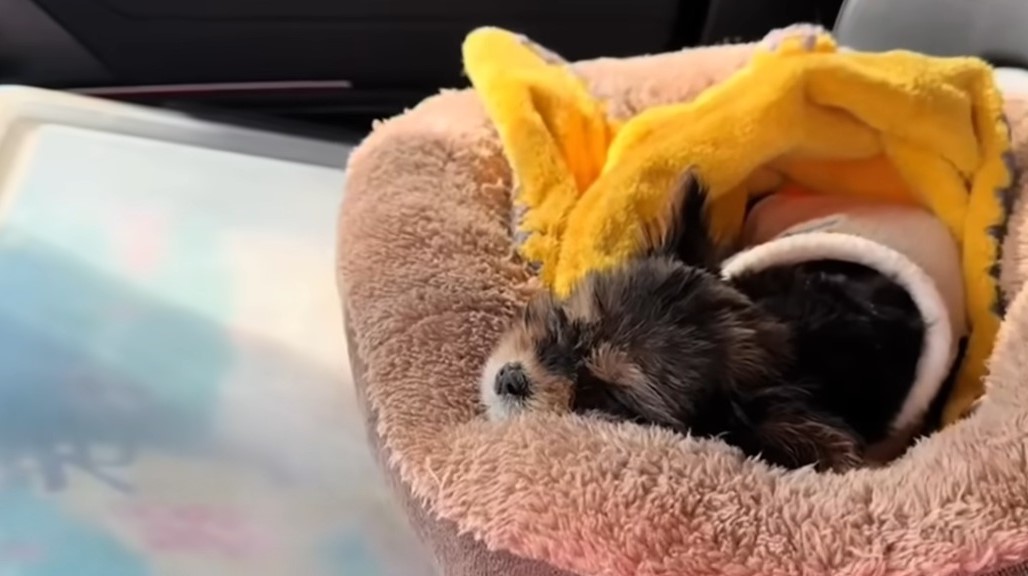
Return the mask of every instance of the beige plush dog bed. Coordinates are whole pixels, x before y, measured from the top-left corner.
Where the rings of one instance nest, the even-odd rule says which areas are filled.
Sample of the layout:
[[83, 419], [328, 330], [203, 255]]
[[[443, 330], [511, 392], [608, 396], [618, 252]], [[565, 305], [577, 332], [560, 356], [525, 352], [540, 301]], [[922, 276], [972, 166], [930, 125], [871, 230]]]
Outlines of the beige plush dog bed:
[[[743, 457], [723, 443], [688, 439], [659, 430], [574, 417], [537, 416], [504, 424], [487, 423], [479, 403], [476, 383], [485, 358], [511, 316], [531, 293], [532, 274], [514, 258], [510, 230], [510, 173], [493, 131], [473, 92], [446, 92], [376, 129], [352, 156], [340, 227], [339, 272], [359, 392], [365, 401], [372, 441], [420, 533], [446, 574], [593, 575], [883, 575], [1028, 574], [1028, 291], [1020, 290], [1028, 277], [1028, 212], [1019, 201], [1004, 244], [1002, 284], [1011, 305], [990, 365], [987, 397], [973, 416], [921, 442], [887, 468], [832, 475], [805, 470], [786, 472]], [[722, 46], [626, 60], [600, 60], [579, 65], [595, 94], [613, 101], [615, 114], [628, 116], [650, 106], [689, 99], [744, 64], [752, 46]], [[1011, 99], [1007, 106], [1019, 166], [1028, 166], [1028, 101]]]

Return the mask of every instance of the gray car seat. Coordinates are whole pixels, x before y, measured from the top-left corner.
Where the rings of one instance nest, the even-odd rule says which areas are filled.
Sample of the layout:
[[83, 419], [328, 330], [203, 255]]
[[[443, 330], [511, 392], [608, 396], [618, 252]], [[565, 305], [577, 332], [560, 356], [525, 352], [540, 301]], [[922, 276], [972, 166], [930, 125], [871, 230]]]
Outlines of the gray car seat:
[[997, 79], [1002, 89], [1028, 92], [1028, 0], [847, 0], [840, 10], [834, 31], [841, 44], [860, 50], [877, 51], [896, 49], [906, 49], [941, 56], [977, 55], [997, 66]]
[[974, 55], [987, 59], [995, 65], [1028, 68], [1028, 0], [847, 0], [841, 8], [835, 27], [835, 34], [843, 44], [862, 50], [908, 49], [941, 56]]

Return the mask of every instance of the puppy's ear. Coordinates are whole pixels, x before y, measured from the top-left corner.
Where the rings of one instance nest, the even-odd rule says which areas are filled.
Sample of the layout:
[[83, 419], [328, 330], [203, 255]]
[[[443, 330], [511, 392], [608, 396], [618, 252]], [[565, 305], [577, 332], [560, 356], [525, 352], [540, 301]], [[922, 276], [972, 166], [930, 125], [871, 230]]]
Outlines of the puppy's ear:
[[800, 405], [773, 407], [764, 417], [748, 426], [747, 444], [769, 462], [789, 468], [796, 468], [813, 464], [816, 470], [842, 472], [858, 467], [864, 462], [864, 447], [856, 433], [840, 420]]
[[644, 231], [648, 255], [653, 256], [666, 256], [692, 266], [712, 271], [716, 270], [719, 265], [718, 251], [713, 240], [709, 224], [708, 213], [707, 190], [695, 170], [690, 169], [684, 173], [670, 193], [664, 217], [646, 227]]

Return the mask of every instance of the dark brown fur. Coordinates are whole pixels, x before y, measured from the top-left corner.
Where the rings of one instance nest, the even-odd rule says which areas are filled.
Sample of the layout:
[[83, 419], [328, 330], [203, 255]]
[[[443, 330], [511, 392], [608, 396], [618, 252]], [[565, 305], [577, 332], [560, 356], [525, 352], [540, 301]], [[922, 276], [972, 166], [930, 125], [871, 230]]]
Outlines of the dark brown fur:
[[[748, 453], [790, 468], [813, 464], [820, 469], [844, 470], [860, 464], [865, 445], [878, 439], [881, 422], [868, 423], [836, 405], [854, 390], [832, 391], [834, 381], [842, 376], [831, 366], [808, 362], [807, 356], [826, 353], [816, 347], [851, 340], [854, 318], [836, 310], [835, 297], [844, 306], [869, 294], [831, 294], [826, 318], [818, 317], [813, 331], [803, 315], [826, 314], [815, 299], [813, 312], [795, 305], [793, 297], [807, 307], [806, 286], [819, 286], [828, 281], [821, 270], [785, 272], [767, 278], [746, 277], [738, 286], [711, 273], [720, 263], [706, 226], [703, 189], [687, 178], [673, 197], [673, 211], [678, 216], [649, 236], [650, 253], [619, 268], [589, 275], [565, 301], [544, 294], [532, 301], [493, 355], [482, 382], [484, 400], [495, 418], [524, 410], [574, 411], [658, 426], [697, 436], [719, 437]], [[901, 301], [895, 307], [899, 312], [895, 322], [890, 317], [872, 327], [895, 331], [897, 323], [910, 324], [914, 332], [922, 328], [905, 315], [913, 303]], [[841, 364], [837, 370], [856, 372], [859, 377], [881, 375], [861, 371], [861, 363], [873, 362], [882, 358], [856, 358], [855, 362]], [[868, 283], [894, 300], [900, 297], [875, 276]], [[857, 335], [866, 339], [875, 335], [871, 328]], [[880, 411], [887, 416], [895, 407], [891, 403]], [[919, 350], [920, 340], [910, 343]]]

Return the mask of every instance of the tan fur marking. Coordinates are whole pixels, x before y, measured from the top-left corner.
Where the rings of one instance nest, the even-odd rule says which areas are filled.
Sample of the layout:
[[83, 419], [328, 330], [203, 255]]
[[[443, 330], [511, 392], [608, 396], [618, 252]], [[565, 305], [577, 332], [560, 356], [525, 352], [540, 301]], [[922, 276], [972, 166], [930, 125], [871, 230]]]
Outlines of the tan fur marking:
[[640, 390], [646, 388], [649, 384], [646, 376], [639, 366], [632, 361], [627, 353], [606, 343], [597, 346], [591, 353], [587, 361], [587, 365], [591, 372], [598, 378], [614, 385]]
[[596, 309], [593, 290], [593, 279], [589, 277], [577, 286], [564, 304], [564, 307], [569, 318], [575, 320], [587, 323], [596, 321], [599, 317], [598, 311]]
[[523, 367], [532, 385], [533, 392], [526, 404], [527, 411], [563, 414], [570, 412], [573, 395], [573, 383], [566, 379], [552, 374], [541, 367], [533, 356], [530, 360], [523, 362]]

